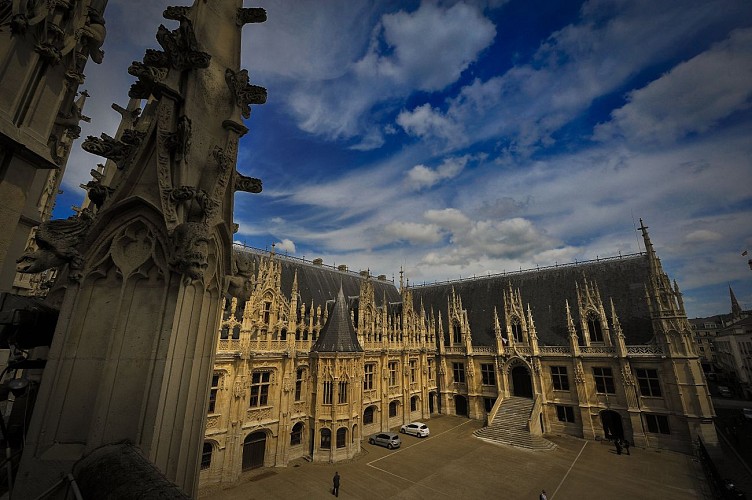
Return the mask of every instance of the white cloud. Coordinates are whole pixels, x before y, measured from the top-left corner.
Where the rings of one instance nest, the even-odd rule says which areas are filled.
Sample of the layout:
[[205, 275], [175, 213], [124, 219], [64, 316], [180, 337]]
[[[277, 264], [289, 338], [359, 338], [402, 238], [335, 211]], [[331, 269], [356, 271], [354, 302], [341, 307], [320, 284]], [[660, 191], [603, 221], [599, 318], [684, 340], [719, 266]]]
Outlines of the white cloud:
[[[495, 138], [503, 142], [510, 153], [525, 157], [540, 148], [552, 145], [554, 133], [589, 107], [594, 100], [617, 90], [645, 68], [663, 63], [675, 52], [675, 47], [712, 26], [721, 24], [734, 15], [748, 15], [747, 7], [738, 2], [715, 8], [702, 1], [676, 3], [666, 2], [611, 2], [593, 0], [583, 5], [579, 21], [552, 34], [539, 48], [532, 62], [514, 66], [505, 73], [484, 80], [478, 79], [465, 86], [441, 108], [421, 103], [399, 115], [406, 131], [423, 139], [446, 141], [449, 137], [457, 139], [447, 147], [465, 147], [473, 141]], [[412, 113], [427, 121], [423, 126], [418, 119], [410, 120]], [[727, 101], [739, 101], [733, 94]]]
[[[380, 103], [400, 102], [416, 90], [433, 91], [439, 90], [454, 82], [461, 74], [493, 40], [495, 33], [494, 25], [475, 7], [460, 3], [447, 8], [425, 1], [413, 12], [400, 11], [383, 15], [373, 30], [368, 48], [360, 59], [339, 60], [341, 74], [330, 71], [328, 75], [296, 82], [290, 91], [288, 104], [300, 128], [309, 133], [320, 135], [331, 140], [348, 140], [359, 137], [353, 149], [366, 150], [378, 147], [383, 143], [383, 131], [368, 119], [371, 108]], [[345, 43], [359, 44], [360, 40], [349, 40], [346, 34], [322, 30], [323, 36], [332, 37], [331, 42], [336, 46]], [[334, 40], [340, 34], [344, 40]], [[341, 20], [341, 25], [347, 25], [346, 20]]]
[[[383, 16], [380, 25], [376, 27], [368, 52], [355, 66], [355, 72], [364, 80], [368, 81], [375, 78], [390, 80], [396, 84], [428, 91], [440, 90], [456, 80], [460, 75], [477, 56], [479, 52], [490, 44], [496, 33], [494, 25], [476, 8], [463, 3], [458, 3], [448, 8], [443, 8], [429, 2], [423, 2], [417, 10], [410, 13], [403, 11]], [[384, 50], [382, 43], [389, 49]]]
[[291, 240], [286, 238], [275, 244], [276, 250], [279, 252], [284, 252], [292, 254], [296, 253], [296, 248], [295, 243]]
[[727, 39], [684, 63], [680, 64], [664, 75], [643, 88], [629, 92], [627, 104], [611, 113], [611, 121], [596, 127], [594, 137], [601, 140], [619, 136], [631, 141], [663, 143], [676, 140], [692, 133], [704, 133], [712, 128], [722, 119], [734, 113], [749, 107], [752, 94], [752, 65], [749, 60], [752, 49], [752, 29], [734, 31]]
[[407, 176], [407, 183], [414, 189], [418, 190], [431, 187], [439, 182], [443, 180], [454, 178], [463, 170], [469, 159], [469, 156], [445, 159], [436, 169], [432, 169], [421, 164], [415, 166], [408, 171]]
[[442, 227], [455, 231], [458, 231], [472, 223], [466, 215], [456, 208], [447, 208], [439, 210], [435, 209], [426, 211], [423, 215], [426, 220], [438, 224]]
[[700, 243], [716, 241], [722, 239], [722, 235], [715, 231], [708, 230], [704, 229], [700, 229], [689, 233], [685, 237], [685, 241], [689, 243]]
[[466, 139], [460, 126], [437, 109], [432, 108], [430, 104], [425, 104], [415, 108], [411, 111], [404, 110], [400, 112], [396, 119], [397, 124], [401, 126], [405, 132], [423, 139], [441, 140], [448, 148], [462, 142]]

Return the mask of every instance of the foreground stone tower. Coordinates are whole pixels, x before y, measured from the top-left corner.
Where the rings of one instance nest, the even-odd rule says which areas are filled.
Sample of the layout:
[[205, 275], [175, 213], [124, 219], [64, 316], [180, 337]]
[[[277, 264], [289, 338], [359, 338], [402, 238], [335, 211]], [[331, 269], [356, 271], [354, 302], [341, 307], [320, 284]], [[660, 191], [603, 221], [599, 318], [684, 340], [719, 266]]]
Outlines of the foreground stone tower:
[[168, 7], [163, 16], [177, 26], [175, 30], [160, 26], [156, 37], [163, 50], [147, 50], [142, 62], [134, 62], [128, 71], [138, 78], [129, 96], [148, 100], [142, 115], [120, 130], [118, 137], [88, 137], [83, 148], [112, 160], [119, 169], [110, 177], [99, 176], [89, 183], [89, 196], [95, 208], [76, 219], [53, 221], [39, 229], [45, 243], [42, 249], [68, 265], [61, 275], [62, 288], [52, 293], [63, 296], [59, 320], [28, 435], [13, 497], [34, 498], [52, 485], [83, 456], [102, 445], [127, 440], [139, 447], [143, 454], [186, 493], [195, 497], [217, 327], [219, 323], [221, 297], [231, 270], [234, 191], [260, 192], [261, 181], [240, 175], [235, 168], [239, 138], [248, 131], [240, 117], [249, 118], [250, 105], [265, 102], [266, 89], [249, 85], [247, 72], [239, 69], [242, 25], [266, 20], [264, 10], [242, 8], [242, 0], [195, 1], [192, 7]]

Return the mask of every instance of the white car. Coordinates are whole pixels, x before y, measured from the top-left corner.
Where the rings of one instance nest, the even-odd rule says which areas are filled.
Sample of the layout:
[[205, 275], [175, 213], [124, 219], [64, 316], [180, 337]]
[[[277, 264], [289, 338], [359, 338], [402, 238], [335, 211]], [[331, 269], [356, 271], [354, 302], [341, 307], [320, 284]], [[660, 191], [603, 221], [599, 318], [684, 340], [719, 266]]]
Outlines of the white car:
[[400, 432], [404, 434], [410, 434], [414, 435], [418, 437], [425, 437], [429, 436], [430, 431], [427, 425], [423, 423], [419, 422], [413, 422], [402, 426], [401, 425]]

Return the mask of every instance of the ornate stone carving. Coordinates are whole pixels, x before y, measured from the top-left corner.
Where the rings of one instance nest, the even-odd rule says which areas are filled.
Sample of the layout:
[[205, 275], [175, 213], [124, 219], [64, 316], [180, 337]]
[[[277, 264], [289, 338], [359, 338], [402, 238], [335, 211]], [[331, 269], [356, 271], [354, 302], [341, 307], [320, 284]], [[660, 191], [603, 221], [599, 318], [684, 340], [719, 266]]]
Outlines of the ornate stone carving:
[[157, 40], [165, 51], [160, 51], [147, 48], [143, 61], [146, 65], [164, 68], [172, 67], [177, 70], [182, 70], [208, 67], [211, 57], [208, 53], [200, 51], [197, 42], [191, 21], [181, 15], [178, 29], [171, 31], [161, 24], [156, 35]]
[[225, 74], [225, 78], [228, 86], [234, 96], [236, 106], [241, 108], [241, 113], [244, 118], [248, 119], [251, 113], [250, 104], [264, 104], [267, 99], [267, 90], [263, 87], [249, 84], [248, 70], [242, 70], [236, 73], [228, 68]]
[[84, 26], [77, 31], [76, 36], [81, 42], [86, 54], [97, 64], [101, 64], [105, 53], [101, 49], [106, 37], [106, 31], [104, 19], [100, 13], [93, 9], [89, 9], [87, 16], [87, 20]]
[[26, 252], [17, 259], [16, 271], [20, 273], [37, 273], [69, 263], [70, 268], [69, 277], [74, 280], [80, 279], [80, 271], [83, 266], [83, 259], [76, 247], [81, 243], [93, 221], [93, 216], [89, 210], [83, 210], [79, 216], [73, 216], [63, 220], [50, 220], [42, 223], [37, 230], [34, 239], [38, 249], [34, 251]]
[[[110, 247], [110, 255], [114, 264], [117, 266], [122, 276], [126, 277], [130, 276], [133, 272], [139, 270], [143, 275], [147, 275], [145, 271], [140, 269], [151, 257], [153, 263], [155, 255], [155, 237], [148, 227], [138, 220], [122, 230], [112, 241]], [[162, 265], [165, 261], [161, 261]]]
[[96, 170], [91, 169], [91, 174], [93, 178], [83, 186], [86, 189], [88, 197], [97, 208], [98, 210], [103, 205], [107, 198], [114, 190], [113, 188], [103, 185], [102, 182], [104, 178], [104, 175]]
[[139, 131], [132, 129], [127, 129], [122, 132], [121, 141], [126, 144], [133, 146], [139, 146], [143, 140], [145, 136], [145, 132]]
[[35, 50], [40, 56], [43, 59], [51, 65], [55, 65], [59, 64], [62, 58], [62, 54], [59, 48], [55, 45], [51, 43], [47, 42], [43, 42], [35, 45]]
[[217, 429], [219, 426], [219, 422], [220, 416], [218, 415], [209, 415], [211, 416], [207, 416], [207, 429]]
[[168, 69], [151, 66], [145, 64], [134, 60], [128, 69], [128, 73], [138, 78], [138, 79], [130, 88], [128, 95], [133, 98], [140, 98], [144, 99], [150, 97], [152, 94], [159, 95], [155, 85], [161, 82], [168, 76]]
[[177, 128], [176, 132], [171, 134], [167, 137], [166, 144], [167, 148], [174, 153], [175, 160], [181, 161], [189, 155], [191, 143], [191, 139], [192, 121], [186, 116], [181, 116], [178, 120]]
[[163, 12], [163, 17], [166, 19], [175, 20], [179, 21], [187, 16], [190, 11], [190, 7], [184, 6], [168, 6]]
[[253, 193], [260, 193], [262, 190], [262, 182], [259, 178], [247, 177], [237, 172], [236, 173], [234, 187], [234, 191], [241, 191]]
[[228, 282], [227, 295], [236, 298], [240, 302], [244, 303], [250, 299], [254, 283], [252, 280], [253, 271], [250, 260], [242, 254], [237, 252], [233, 252], [233, 275], [227, 277]]
[[201, 279], [208, 267], [209, 246], [210, 242], [209, 228], [205, 223], [197, 222], [186, 222], [177, 226], [171, 237], [171, 252], [170, 265], [178, 272], [186, 275], [193, 279]]
[[264, 8], [239, 8], [237, 16], [237, 25], [240, 26], [251, 23], [261, 23], [267, 21], [267, 14]]
[[106, 134], [102, 133], [100, 138], [89, 136], [82, 144], [81, 148], [90, 153], [105, 157], [114, 161], [119, 169], [123, 169], [127, 161], [133, 148], [132, 145], [126, 144], [111, 137]]

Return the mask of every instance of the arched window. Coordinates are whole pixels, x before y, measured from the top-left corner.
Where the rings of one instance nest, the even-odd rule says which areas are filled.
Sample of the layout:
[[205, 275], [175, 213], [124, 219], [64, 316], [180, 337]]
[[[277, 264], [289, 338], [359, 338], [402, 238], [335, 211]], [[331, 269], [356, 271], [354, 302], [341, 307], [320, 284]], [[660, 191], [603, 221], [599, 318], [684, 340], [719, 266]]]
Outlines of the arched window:
[[237, 340], [240, 338], [240, 333], [241, 329], [240, 325], [236, 325], [233, 329], [232, 334], [232, 339]]
[[229, 335], [229, 327], [228, 325], [224, 325], [221, 329], [220, 336], [221, 339], [228, 339]]
[[348, 429], [344, 427], [342, 427], [337, 430], [336, 439], [336, 447], [339, 448], [344, 448], [346, 445], [346, 438]]
[[365, 409], [363, 419], [363, 423], [366, 424], [372, 424], [374, 420], [374, 411], [375, 407], [374, 406], [370, 406]]
[[213, 448], [212, 444], [208, 442], [204, 442], [203, 446], [201, 464], [201, 470], [207, 469], [210, 467], [211, 463]]
[[290, 441], [290, 445], [297, 445], [301, 444], [302, 440], [302, 435], [304, 426], [302, 422], [297, 422], [293, 427], [291, 432]]
[[396, 417], [398, 413], [398, 401], [394, 401], [390, 402], [389, 407], [389, 416], [392, 417]]
[[513, 317], [511, 324], [512, 332], [515, 342], [522, 343], [523, 341], [522, 325], [517, 317]]
[[280, 333], [280, 339], [282, 340], [286, 340], [287, 334], [287, 329], [285, 328], [283, 328]]
[[331, 449], [331, 430], [326, 428], [322, 428], [320, 432], [321, 439], [320, 446], [321, 449]]
[[454, 323], [453, 328], [453, 343], [458, 344], [462, 342], [461, 330], [459, 325]]
[[418, 407], [418, 404], [419, 398], [416, 394], [416, 396], [412, 396], [410, 402], [411, 411], [417, 411]]
[[589, 336], [591, 342], [603, 342], [603, 335], [600, 320], [596, 314], [592, 312], [588, 314], [587, 320], [587, 324]]

